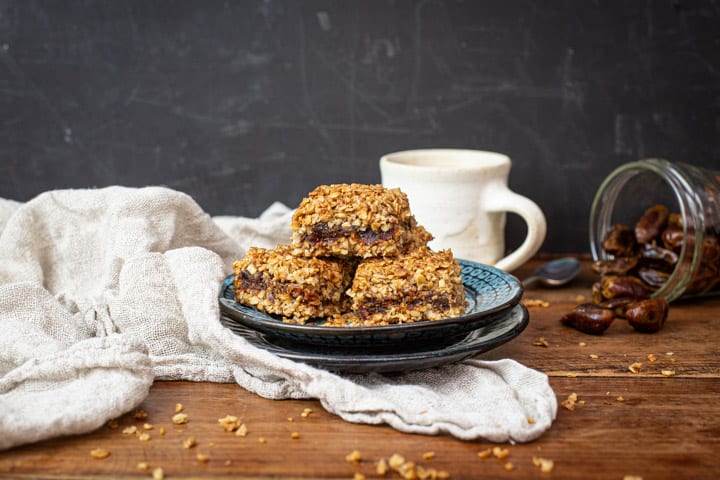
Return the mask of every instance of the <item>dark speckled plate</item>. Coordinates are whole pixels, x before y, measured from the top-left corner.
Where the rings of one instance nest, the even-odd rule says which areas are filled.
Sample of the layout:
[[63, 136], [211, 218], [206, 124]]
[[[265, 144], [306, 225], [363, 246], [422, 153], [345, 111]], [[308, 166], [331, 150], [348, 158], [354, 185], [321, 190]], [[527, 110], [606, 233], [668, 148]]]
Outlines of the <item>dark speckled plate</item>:
[[226, 278], [222, 287], [219, 300], [223, 314], [240, 324], [274, 337], [280, 337], [288, 341], [315, 345], [369, 348], [378, 348], [406, 343], [415, 345], [441, 342], [448, 344], [459, 339], [467, 333], [492, 323], [519, 303], [523, 290], [521, 283], [513, 276], [493, 267], [465, 260], [459, 260], [467, 301], [466, 313], [461, 316], [439, 320], [367, 327], [335, 327], [323, 326], [322, 320], [310, 321], [304, 325], [283, 323], [281, 318], [235, 302], [232, 275]]
[[236, 334], [247, 339], [249, 343], [269, 351], [279, 356], [336, 372], [357, 373], [380, 372], [385, 373], [414, 371], [454, 363], [491, 350], [517, 337], [527, 326], [529, 319], [528, 311], [522, 304], [518, 304], [498, 317], [491, 323], [473, 330], [457, 340], [446, 345], [428, 344], [421, 348], [404, 345], [382, 349], [364, 349], [356, 348], [348, 349], [341, 346], [319, 346], [286, 341], [283, 337], [271, 336], [245, 326], [226, 316], [222, 316], [221, 320], [223, 324]]

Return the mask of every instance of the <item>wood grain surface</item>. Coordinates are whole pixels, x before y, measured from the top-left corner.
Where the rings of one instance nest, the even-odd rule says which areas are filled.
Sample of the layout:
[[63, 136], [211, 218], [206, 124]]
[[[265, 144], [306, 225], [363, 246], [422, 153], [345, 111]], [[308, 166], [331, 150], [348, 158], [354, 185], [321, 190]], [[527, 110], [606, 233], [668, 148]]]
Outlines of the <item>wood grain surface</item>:
[[[551, 479], [712, 479], [720, 477], [720, 376], [719, 345], [720, 297], [673, 304], [666, 327], [656, 334], [638, 334], [623, 322], [617, 322], [601, 336], [589, 336], [560, 325], [559, 318], [586, 295], [594, 277], [586, 260], [580, 277], [568, 286], [554, 290], [535, 288], [526, 290], [524, 300], [546, 300], [550, 306], [530, 308], [530, 325], [518, 338], [482, 356], [487, 359], [511, 358], [548, 374], [559, 404], [575, 393], [578, 399], [572, 410], [559, 406], [555, 424], [539, 439], [528, 444], [498, 445], [483, 441], [461, 441], [451, 437], [404, 434], [389, 427], [351, 424], [326, 412], [316, 400], [271, 401], [248, 392], [236, 385], [182, 382], [157, 382], [141, 406], [148, 418], [135, 418], [132, 412], [90, 434], [56, 439], [0, 452], [0, 478], [151, 478], [154, 469], [162, 467], [165, 478], [300, 478], [353, 479], [358, 472], [368, 478], [401, 478], [395, 471], [383, 476], [376, 474], [376, 462], [397, 453], [430, 471], [446, 473], [450, 478]], [[222, 430], [217, 419], [235, 414], [248, 428], [245, 438]], [[507, 459], [479, 458], [478, 453], [495, 446], [508, 451]], [[179, 402], [190, 420], [184, 425], [174, 425], [171, 419]], [[553, 471], [544, 474], [533, 462], [533, 457], [553, 460]], [[123, 434], [124, 428], [133, 426], [149, 434], [149, 440], [141, 441], [136, 434]], [[93, 459], [89, 453], [98, 447], [111, 453], [104, 459]], [[346, 456], [357, 449], [363, 459], [357, 463], [347, 461]], [[522, 277], [538, 264], [534, 260], [515, 274]], [[198, 445], [186, 449], [182, 442], [193, 436]], [[643, 364], [635, 374], [627, 367], [636, 362]], [[662, 375], [663, 370], [675, 371], [673, 376]], [[198, 454], [207, 455], [207, 462], [198, 459]], [[145, 461], [147, 471], [137, 467]]]

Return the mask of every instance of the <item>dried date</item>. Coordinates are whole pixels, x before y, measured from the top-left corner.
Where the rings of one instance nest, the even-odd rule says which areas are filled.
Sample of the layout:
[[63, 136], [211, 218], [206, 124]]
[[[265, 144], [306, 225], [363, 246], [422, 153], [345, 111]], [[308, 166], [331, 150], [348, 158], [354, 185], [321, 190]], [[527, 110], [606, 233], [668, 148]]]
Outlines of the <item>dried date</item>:
[[663, 298], [651, 298], [635, 302], [628, 305], [625, 311], [625, 317], [630, 325], [637, 331], [645, 333], [653, 333], [659, 331], [664, 324], [667, 318], [669, 307], [668, 302]]
[[597, 273], [601, 275], [625, 275], [632, 271], [637, 265], [640, 259], [638, 256], [631, 256], [627, 257], [617, 257], [610, 260], [601, 260], [595, 261], [592, 265], [592, 269]]
[[584, 333], [596, 335], [602, 334], [612, 323], [615, 318], [613, 310], [598, 305], [593, 303], [584, 303], [575, 307], [574, 310], [568, 313], [561, 318], [561, 324], [572, 327]]
[[685, 237], [683, 232], [682, 227], [675, 226], [671, 226], [662, 231], [660, 237], [662, 242], [664, 246], [668, 249], [675, 251], [679, 251], [684, 241]]
[[649, 291], [643, 282], [638, 278], [629, 276], [609, 275], [601, 278], [599, 282], [600, 284], [599, 290], [602, 298], [606, 300], [618, 297], [628, 297], [638, 299], [643, 299], [649, 297]]
[[667, 272], [648, 267], [642, 267], [637, 270], [638, 276], [644, 283], [652, 288], [657, 289], [661, 287], [668, 279], [670, 274]]
[[628, 256], [632, 256], [634, 250], [636, 246], [636, 239], [634, 230], [627, 226], [620, 224], [616, 224], [608, 231], [603, 240], [602, 245], [603, 249], [608, 253], [617, 257]]
[[669, 214], [667, 207], [661, 204], [657, 204], [647, 209], [641, 217], [636, 223], [634, 232], [636, 241], [640, 244], [645, 244], [650, 242], [658, 236], [667, 225]]

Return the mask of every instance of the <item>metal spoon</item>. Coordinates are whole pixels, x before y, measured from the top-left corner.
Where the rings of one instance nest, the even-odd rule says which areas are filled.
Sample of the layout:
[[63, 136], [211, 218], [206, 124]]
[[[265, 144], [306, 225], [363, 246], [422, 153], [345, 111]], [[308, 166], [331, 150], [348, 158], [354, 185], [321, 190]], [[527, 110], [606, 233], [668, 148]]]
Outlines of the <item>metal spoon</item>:
[[565, 257], [553, 260], [541, 266], [530, 276], [522, 281], [523, 286], [527, 287], [538, 282], [545, 286], [555, 287], [563, 285], [569, 282], [579, 273], [580, 267], [580, 263], [576, 258], [570, 257]]

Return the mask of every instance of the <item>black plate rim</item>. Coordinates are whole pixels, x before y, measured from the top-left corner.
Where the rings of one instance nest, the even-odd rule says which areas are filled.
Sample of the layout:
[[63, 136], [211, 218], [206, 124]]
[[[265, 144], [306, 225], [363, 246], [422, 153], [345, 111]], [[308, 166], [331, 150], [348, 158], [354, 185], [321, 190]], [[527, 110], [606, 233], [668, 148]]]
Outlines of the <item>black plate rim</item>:
[[[494, 325], [496, 327], [504, 322], [509, 322], [508, 328], [495, 336], [489, 335], [478, 337], [463, 345], [464, 340], [490, 326], [486, 325], [470, 331], [457, 342], [439, 349], [423, 349], [395, 354], [374, 355], [370, 348], [366, 354], [359, 354], [355, 349], [348, 349], [348, 355], [327, 355], [322, 353], [320, 346], [315, 353], [296, 351], [272, 343], [272, 336], [242, 324], [236, 324], [228, 328], [236, 335], [241, 336], [254, 346], [264, 349], [283, 358], [332, 371], [348, 373], [366, 373], [373, 372], [384, 373], [410, 371], [456, 363], [469, 357], [485, 353], [506, 343], [520, 335], [529, 323], [529, 312], [523, 304], [519, 303], [499, 318]], [[224, 320], [234, 322], [230, 317], [223, 316]], [[243, 330], [244, 334], [237, 333], [236, 329]]]

